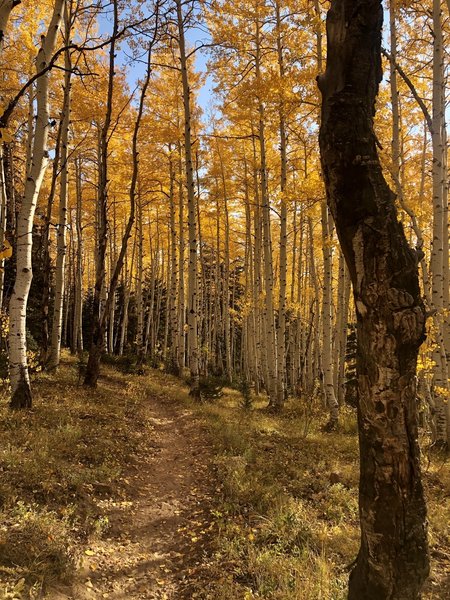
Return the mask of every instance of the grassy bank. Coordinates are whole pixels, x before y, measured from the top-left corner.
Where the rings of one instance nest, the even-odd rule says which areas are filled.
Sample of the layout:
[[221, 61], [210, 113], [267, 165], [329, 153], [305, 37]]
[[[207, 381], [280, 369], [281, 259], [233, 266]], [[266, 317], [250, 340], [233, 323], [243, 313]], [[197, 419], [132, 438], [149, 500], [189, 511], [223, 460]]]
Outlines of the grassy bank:
[[53, 374], [40, 374], [33, 383], [34, 405], [32, 411], [12, 412], [6, 407], [6, 388], [2, 392], [0, 415], [0, 471], [0, 598], [40, 598], [45, 587], [58, 583], [69, 583], [85, 545], [91, 537], [100, 534], [108, 525], [98, 504], [102, 498], [109, 497], [120, 499], [122, 491], [121, 477], [139, 444], [145, 424], [138, 415], [144, 392], [141, 381], [126, 380], [125, 376], [105, 367], [101, 384], [97, 390], [86, 389], [78, 384], [78, 375], [74, 364], [66, 364]]

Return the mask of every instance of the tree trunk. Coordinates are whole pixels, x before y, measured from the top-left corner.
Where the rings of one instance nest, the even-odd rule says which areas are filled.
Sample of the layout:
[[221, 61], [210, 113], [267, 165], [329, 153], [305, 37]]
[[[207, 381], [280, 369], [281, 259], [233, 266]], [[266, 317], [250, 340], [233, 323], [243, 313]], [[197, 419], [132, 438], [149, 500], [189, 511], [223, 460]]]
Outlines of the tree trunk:
[[82, 316], [83, 273], [83, 239], [82, 216], [82, 193], [81, 170], [81, 161], [78, 157], [75, 162], [76, 196], [76, 234], [77, 239], [76, 252], [75, 282], [74, 291], [74, 309], [73, 332], [73, 337], [72, 344], [73, 352], [77, 353], [80, 358], [82, 357], [83, 349]]
[[198, 274], [197, 259], [197, 230], [195, 184], [194, 180], [191, 133], [191, 123], [190, 92], [188, 76], [188, 63], [186, 54], [184, 24], [181, 0], [176, 0], [178, 36], [183, 94], [184, 120], [184, 134], [185, 166], [187, 194], [189, 245], [188, 290], [188, 299], [187, 303], [188, 313], [188, 365], [190, 370], [191, 382], [190, 394], [195, 398], [200, 399], [199, 374], [198, 312], [198, 285], [197, 278]]
[[3, 49], [3, 46], [5, 30], [10, 16], [10, 14], [13, 8], [21, 3], [21, 0], [0, 0], [0, 53]]
[[[10, 329], [9, 334], [11, 394], [10, 407], [15, 409], [31, 407], [32, 400], [27, 361], [26, 334], [26, 315], [28, 298], [32, 277], [32, 234], [34, 214], [40, 189], [48, 162], [47, 151], [47, 144], [49, 121], [48, 97], [49, 93], [49, 71], [37, 78], [36, 88], [37, 114], [30, 169], [27, 175], [24, 196], [17, 223], [16, 268], [16, 277], [10, 304]], [[53, 52], [64, 8], [65, 0], [56, 0], [52, 16], [47, 33], [42, 39], [42, 44], [37, 56], [36, 69], [38, 73], [47, 66]]]
[[323, 380], [323, 389], [325, 397], [325, 402], [329, 412], [329, 418], [326, 428], [329, 432], [338, 426], [339, 408], [334, 385], [334, 371], [337, 367], [337, 361], [333, 355], [333, 334], [332, 299], [332, 284], [333, 280], [332, 273], [332, 229], [327, 204], [323, 200], [321, 208], [322, 242], [323, 268], [324, 272], [323, 277], [322, 312], [322, 358]]
[[418, 279], [418, 256], [408, 245], [396, 212], [393, 194], [385, 182], [377, 153], [373, 121], [376, 97], [381, 79], [381, 26], [383, 14], [380, 0], [361, 0], [356, 8], [351, 0], [333, 0], [327, 19], [328, 50], [326, 73], [317, 79], [322, 95], [322, 122], [319, 136], [323, 171], [329, 204], [353, 284], [358, 330], [357, 368], [358, 380], [358, 415], [360, 450], [360, 499], [361, 547], [349, 582], [349, 600], [417, 600], [429, 570], [426, 525], [426, 510], [421, 481], [417, 428], [415, 374], [418, 349], [424, 339], [425, 312], [421, 297]]
[[431, 133], [433, 154], [432, 180], [433, 186], [433, 236], [430, 266], [431, 276], [431, 289], [435, 342], [432, 356], [435, 364], [434, 371], [434, 387], [436, 444], [447, 448], [450, 444], [450, 431], [449, 404], [446, 397], [448, 390], [448, 369], [444, 336], [444, 237], [448, 235], [448, 223], [443, 221], [446, 214], [444, 203], [445, 162], [444, 157], [445, 152], [443, 130], [445, 105], [444, 82], [444, 54], [441, 4], [440, 0], [433, 0], [433, 84], [432, 129]]
[[277, 54], [280, 82], [279, 115], [280, 147], [280, 191], [281, 195], [280, 204], [280, 229], [279, 282], [278, 311], [278, 322], [276, 335], [277, 343], [277, 370], [278, 386], [277, 393], [278, 397], [277, 402], [278, 408], [284, 405], [286, 389], [285, 385], [286, 373], [286, 301], [287, 279], [287, 165], [287, 140], [284, 91], [285, 81], [285, 70], [283, 52], [283, 42], [280, 9], [280, 2], [277, 0], [275, 8], [276, 12]]
[[[68, 153], [71, 95], [71, 71], [72, 67], [70, 53], [67, 49], [64, 55], [64, 94], [62, 116], [61, 145], [60, 163], [61, 169], [60, 185], [58, 231], [57, 236], [57, 252], [55, 274], [55, 289], [54, 308], [52, 324], [51, 345], [48, 368], [52, 369], [58, 367], [60, 360], [62, 326], [64, 291], [65, 293], [65, 269], [66, 247], [67, 214], [68, 194]], [[64, 42], [66, 46], [70, 42], [71, 16], [66, 6], [64, 17], [65, 27]]]
[[265, 121], [265, 110], [263, 101], [261, 97], [262, 89], [261, 60], [261, 46], [262, 40], [261, 29], [262, 25], [257, 14], [256, 21], [255, 44], [255, 81], [257, 89], [258, 123], [258, 137], [260, 157], [260, 181], [262, 212], [263, 245], [264, 287], [265, 294], [264, 307], [264, 342], [266, 353], [267, 377], [266, 383], [269, 400], [269, 407], [276, 411], [281, 410], [282, 404], [278, 395], [277, 350], [274, 305], [274, 278], [273, 273], [270, 204], [266, 158]]
[[[0, 143], [0, 250], [2, 249], [6, 238], [5, 237], [7, 222], [7, 203], [6, 182], [4, 165], [3, 154], [3, 144]], [[4, 294], [4, 258], [0, 258], [0, 313], [1, 313], [3, 304]]]

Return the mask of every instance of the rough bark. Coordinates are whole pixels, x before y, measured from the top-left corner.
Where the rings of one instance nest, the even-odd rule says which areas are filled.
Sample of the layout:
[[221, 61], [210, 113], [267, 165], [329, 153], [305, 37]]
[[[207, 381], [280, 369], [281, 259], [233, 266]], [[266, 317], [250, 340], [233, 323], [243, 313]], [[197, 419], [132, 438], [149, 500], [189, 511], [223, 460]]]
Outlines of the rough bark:
[[381, 0], [361, 0], [356, 6], [352, 0], [334, 0], [327, 17], [328, 55], [326, 73], [317, 79], [322, 95], [322, 122], [320, 132], [321, 157], [328, 200], [353, 284], [358, 330], [357, 368], [358, 382], [358, 414], [360, 449], [360, 494], [361, 546], [349, 583], [349, 600], [417, 600], [429, 570], [426, 524], [426, 510], [421, 481], [417, 430], [415, 372], [418, 349], [424, 338], [425, 313], [418, 282], [417, 254], [408, 246], [403, 230], [397, 219], [393, 194], [384, 180], [377, 152], [373, 121], [375, 101], [381, 76], [381, 29], [383, 14]]

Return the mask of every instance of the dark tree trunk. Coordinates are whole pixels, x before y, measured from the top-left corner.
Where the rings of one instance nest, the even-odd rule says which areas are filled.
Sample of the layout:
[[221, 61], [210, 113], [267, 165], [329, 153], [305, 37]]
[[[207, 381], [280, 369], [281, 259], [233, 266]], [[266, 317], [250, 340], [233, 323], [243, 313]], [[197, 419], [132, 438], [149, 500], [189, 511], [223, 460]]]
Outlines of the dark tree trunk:
[[100, 374], [100, 369], [101, 359], [104, 349], [105, 327], [100, 318], [95, 318], [93, 330], [92, 341], [87, 362], [84, 380], [83, 384], [90, 387], [95, 388]]
[[415, 375], [417, 352], [424, 338], [425, 313], [418, 282], [417, 253], [408, 246], [403, 230], [397, 219], [394, 197], [383, 176], [377, 152], [377, 142], [373, 127], [375, 100], [382, 74], [380, 52], [383, 11], [380, 0], [333, 0], [327, 18], [328, 56], [326, 72], [317, 79], [323, 97], [320, 143], [323, 170], [329, 204], [352, 279], [357, 316], [357, 338], [358, 414], [360, 449], [360, 496], [361, 546], [349, 583], [349, 600], [412, 600], [420, 598], [420, 592], [429, 570], [425, 504], [420, 474], [420, 461], [417, 437]]

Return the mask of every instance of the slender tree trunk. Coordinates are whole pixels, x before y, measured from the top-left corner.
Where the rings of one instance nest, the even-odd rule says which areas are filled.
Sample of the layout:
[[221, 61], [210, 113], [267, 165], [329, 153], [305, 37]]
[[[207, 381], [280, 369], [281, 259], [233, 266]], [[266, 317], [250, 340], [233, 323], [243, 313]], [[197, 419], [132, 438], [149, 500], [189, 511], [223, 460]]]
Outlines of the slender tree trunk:
[[[10, 329], [9, 333], [11, 396], [10, 408], [30, 408], [32, 401], [26, 350], [26, 314], [28, 298], [32, 277], [32, 234], [34, 214], [40, 189], [48, 162], [47, 153], [47, 142], [49, 122], [48, 96], [49, 92], [49, 71], [38, 78], [36, 84], [37, 114], [30, 170], [27, 174], [24, 196], [17, 223], [16, 266], [16, 277], [10, 305]], [[41, 38], [41, 43], [36, 62], [36, 71], [39, 72], [46, 67], [53, 53], [65, 3], [65, 0], [56, 0], [47, 34]]]
[[74, 298], [74, 313], [73, 336], [73, 350], [81, 358], [83, 351], [82, 314], [83, 282], [83, 240], [82, 217], [82, 194], [81, 171], [81, 160], [76, 158], [75, 163], [76, 199], [76, 236], [77, 240], [76, 255]]
[[179, 147], [179, 163], [178, 167], [179, 187], [178, 191], [179, 195], [178, 212], [179, 210], [179, 268], [178, 291], [178, 332], [179, 336], [178, 349], [178, 366], [181, 373], [185, 366], [185, 344], [186, 340], [185, 331], [186, 318], [185, 313], [185, 241], [184, 218], [184, 189], [182, 181], [181, 147]]
[[144, 308], [143, 285], [143, 255], [144, 251], [143, 242], [142, 204], [140, 196], [138, 196], [137, 207], [136, 239], [137, 255], [136, 289], [136, 311], [137, 317], [136, 340], [136, 349], [138, 365], [142, 364], [144, 358], [143, 353], [144, 327]]
[[285, 401], [286, 357], [286, 307], [287, 273], [287, 203], [286, 199], [287, 191], [287, 141], [284, 92], [283, 87], [285, 83], [285, 70], [283, 52], [283, 42], [281, 30], [280, 4], [277, 0], [276, 5], [277, 54], [280, 79], [279, 119], [280, 141], [280, 191], [281, 195], [280, 212], [280, 241], [279, 274], [278, 318], [277, 335], [277, 375], [278, 381], [277, 398], [277, 406], [281, 407]]
[[175, 172], [172, 153], [173, 153], [172, 146], [169, 145], [168, 153], [169, 167], [169, 176], [170, 180], [169, 187], [170, 230], [170, 293], [168, 299], [168, 317], [170, 324], [170, 355], [169, 360], [170, 370], [180, 376], [179, 351], [179, 344], [180, 334], [179, 330], [180, 324], [177, 308], [177, 297], [178, 289], [177, 285], [180, 267], [177, 258], [177, 242], [176, 219], [175, 190]]
[[198, 284], [197, 279], [198, 275], [197, 258], [197, 230], [195, 184], [194, 180], [191, 133], [191, 121], [190, 92], [188, 74], [188, 63], [186, 54], [184, 24], [181, 0], [176, 0], [178, 36], [183, 94], [184, 120], [184, 136], [185, 168], [187, 192], [188, 223], [189, 241], [188, 293], [187, 305], [188, 315], [188, 365], [190, 370], [191, 382], [190, 394], [195, 398], [200, 399], [199, 374], [198, 312]]
[[256, 28], [256, 35], [255, 68], [258, 99], [258, 135], [260, 158], [262, 216], [263, 242], [264, 286], [265, 295], [264, 312], [264, 320], [265, 332], [264, 343], [266, 347], [267, 367], [267, 390], [269, 398], [269, 406], [275, 410], [279, 410], [283, 407], [278, 394], [277, 355], [274, 303], [274, 278], [273, 274], [270, 205], [267, 174], [265, 130], [265, 111], [263, 102], [260, 96], [262, 87], [261, 72], [261, 24], [257, 15]]
[[444, 322], [444, 237], [448, 236], [448, 223], [444, 222], [446, 214], [444, 203], [445, 180], [444, 157], [446, 150], [444, 146], [444, 113], [445, 109], [444, 78], [444, 44], [442, 28], [442, 13], [440, 0], [433, 0], [433, 81], [432, 130], [431, 134], [433, 153], [432, 179], [433, 183], [433, 235], [430, 266], [431, 276], [431, 289], [435, 342], [432, 356], [435, 364], [434, 373], [435, 428], [436, 434], [435, 443], [439, 446], [446, 447], [450, 446], [450, 408], [446, 396], [449, 388], [448, 377], [448, 369], [444, 336], [445, 327]]
[[135, 218], [136, 206], [136, 194], [139, 170], [139, 162], [138, 139], [144, 108], [146, 93], [150, 82], [152, 51], [158, 33], [159, 23], [159, 3], [155, 7], [155, 21], [152, 38], [149, 43], [147, 55], [147, 70], [141, 91], [138, 110], [133, 132], [132, 145], [132, 173], [129, 193], [130, 205], [130, 212], [123, 236], [119, 253], [111, 279], [106, 302], [102, 314], [100, 314], [99, 298], [105, 281], [105, 269], [104, 264], [100, 264], [100, 260], [104, 260], [106, 252], [107, 216], [107, 168], [109, 133], [112, 110], [112, 105], [115, 59], [115, 51], [118, 28], [118, 0], [113, 0], [114, 16], [113, 34], [110, 49], [108, 96], [105, 122], [101, 132], [100, 202], [99, 201], [101, 223], [96, 274], [96, 282], [94, 298], [94, 312], [93, 337], [85, 376], [84, 385], [95, 387], [99, 376], [101, 355], [103, 350], [107, 318], [110, 313], [111, 304], [114, 300], [118, 282], [124, 261]]
[[11, 12], [13, 8], [21, 3], [21, 0], [0, 0], [0, 53], [3, 49], [3, 45], [5, 32], [6, 28]]
[[339, 414], [339, 407], [335, 392], [334, 381], [334, 370], [337, 366], [337, 361], [333, 354], [333, 344], [332, 289], [332, 229], [327, 205], [324, 200], [321, 205], [322, 242], [323, 268], [324, 272], [323, 277], [322, 310], [322, 357], [323, 379], [323, 388], [325, 396], [325, 402], [329, 412], [329, 420], [326, 427], [329, 432], [337, 427]]
[[[56, 193], [60, 163], [61, 141], [64, 124], [64, 118], [62, 118], [59, 123], [55, 148], [55, 155], [53, 161], [52, 175], [46, 210], [45, 222], [41, 238], [42, 268], [42, 286], [41, 309], [42, 318], [41, 335], [41, 346], [40, 353], [41, 363], [46, 365], [49, 357], [49, 310], [51, 279], [51, 259], [50, 255], [52, 210]], [[63, 101], [63, 113], [65, 99]], [[32, 122], [30, 125], [32, 129]], [[31, 104], [31, 110], [33, 109]]]
[[[0, 143], [0, 249], [2, 249], [6, 238], [5, 236], [7, 224], [7, 199], [6, 184], [4, 164], [3, 153], [3, 144]], [[0, 260], [0, 314], [2, 310], [4, 295], [4, 260], [2, 257]]]
[[339, 253], [339, 264], [338, 301], [336, 323], [336, 338], [335, 351], [337, 366], [335, 373], [335, 389], [337, 393], [339, 405], [342, 406], [345, 401], [345, 370], [347, 339], [348, 323], [349, 303], [351, 287], [351, 283], [348, 270], [341, 250]]
[[105, 289], [106, 269], [106, 260], [108, 221], [107, 209], [108, 205], [108, 152], [110, 137], [110, 129], [112, 113], [115, 67], [116, 45], [118, 29], [118, 0], [113, 0], [113, 28], [109, 53], [108, 86], [104, 121], [99, 133], [99, 176], [97, 198], [97, 216], [98, 226], [95, 268], [95, 281], [92, 311], [92, 332], [91, 343], [84, 381], [84, 385], [96, 387], [100, 371], [100, 362], [104, 347], [106, 321], [103, 317], [106, 311], [102, 301], [102, 295]]
[[377, 153], [373, 121], [376, 97], [381, 79], [381, 27], [383, 12], [380, 0], [361, 0], [356, 11], [352, 0], [333, 0], [327, 19], [328, 50], [326, 72], [318, 78], [322, 99], [322, 120], [319, 137], [323, 170], [328, 200], [352, 280], [356, 307], [358, 334], [357, 338], [358, 414], [360, 449], [360, 501], [361, 547], [349, 582], [349, 600], [418, 600], [429, 569], [426, 528], [426, 510], [421, 481], [417, 428], [415, 374], [418, 349], [424, 339], [425, 313], [418, 281], [417, 255], [408, 245], [396, 213], [394, 195], [385, 182]]
[[[62, 330], [63, 302], [65, 290], [65, 270], [66, 246], [68, 187], [68, 155], [69, 133], [71, 98], [71, 81], [72, 67], [70, 53], [67, 49], [64, 55], [64, 92], [62, 116], [61, 145], [60, 164], [61, 168], [57, 241], [57, 252], [55, 274], [55, 291], [50, 354], [48, 362], [48, 368], [53, 369], [59, 366], [60, 358]], [[66, 5], [64, 16], [65, 27], [64, 44], [68, 45], [70, 38], [71, 23], [70, 25], [71, 16]]]

